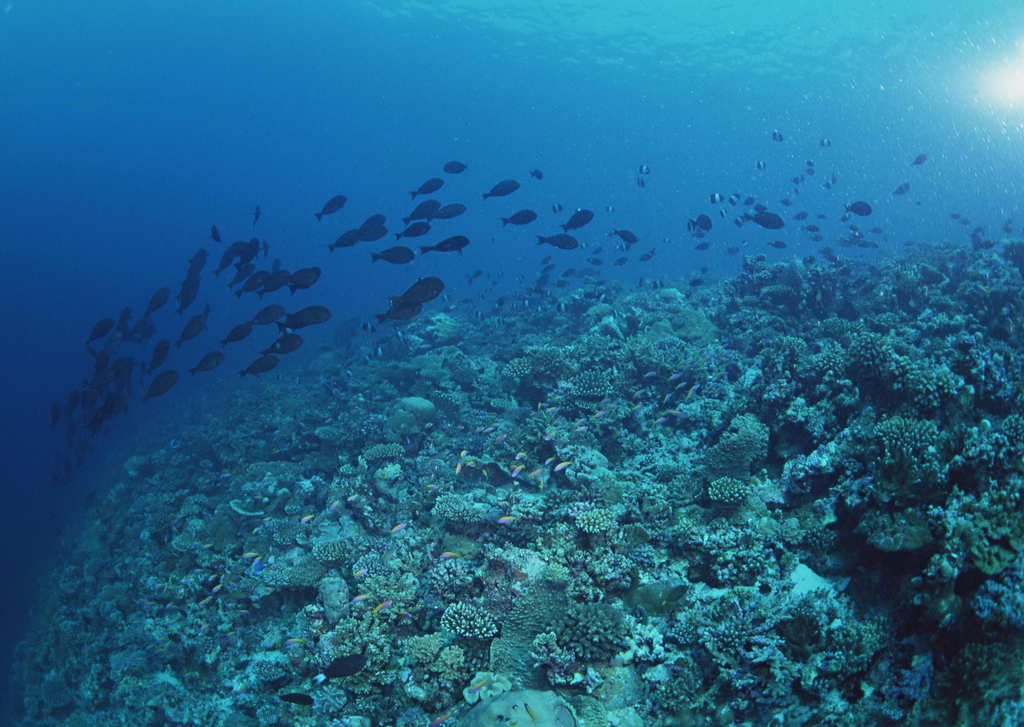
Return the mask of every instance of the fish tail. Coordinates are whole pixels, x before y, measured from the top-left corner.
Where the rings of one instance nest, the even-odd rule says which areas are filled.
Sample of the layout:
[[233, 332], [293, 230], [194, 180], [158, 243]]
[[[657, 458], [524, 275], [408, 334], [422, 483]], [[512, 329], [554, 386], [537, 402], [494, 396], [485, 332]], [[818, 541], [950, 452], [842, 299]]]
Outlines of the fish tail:
[[417, 191], [411, 191], [410, 194], [411, 198], [414, 199], [417, 195]]
[[567, 232], [568, 228], [568, 225], [564, 224], [559, 226], [563, 229], [563, 232]]
[[502, 225], [503, 227], [507, 225], [509, 222], [509, 218], [501, 218]]
[[487, 193], [485, 193], [481, 195], [483, 199], [487, 199], [490, 195]]
[[537, 237], [538, 241], [538, 245], [546, 243], [543, 237], [538, 235]]
[[236, 297], [240, 298], [242, 295], [242, 290], [240, 289], [236, 291], [235, 292]]
[[382, 256], [376, 253], [370, 253], [371, 257], [371, 262], [376, 262]]
[[322, 213], [314, 213], [315, 218], [316, 216], [317, 221], [321, 221], [322, 217]]
[[396, 233], [395, 236], [396, 240], [400, 239], [401, 237], [401, 233]]
[[424, 254], [432, 250], [432, 247], [428, 246], [420, 246], [421, 254]]
[[190, 374], [194, 376], [196, 373], [198, 369], [198, 367], [190, 369], [189, 370]]

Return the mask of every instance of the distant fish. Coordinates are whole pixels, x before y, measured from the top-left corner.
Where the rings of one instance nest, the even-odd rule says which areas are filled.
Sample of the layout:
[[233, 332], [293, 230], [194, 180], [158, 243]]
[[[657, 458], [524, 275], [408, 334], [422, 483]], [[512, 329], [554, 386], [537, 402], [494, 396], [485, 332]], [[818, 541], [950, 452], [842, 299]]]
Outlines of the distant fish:
[[712, 220], [707, 214], [702, 214], [693, 219], [689, 220], [687, 224], [688, 230], [692, 232], [701, 231], [710, 231], [712, 228]]
[[893, 191], [892, 194], [894, 196], [901, 196], [907, 193], [910, 188], [910, 184], [906, 182], [899, 184]]
[[151, 314], [163, 306], [167, 301], [171, 291], [166, 287], [162, 287], [155, 292], [151, 297], [142, 318], [146, 318]]
[[551, 236], [537, 236], [538, 244], [549, 244], [560, 249], [567, 250], [575, 249], [579, 247], [579, 241], [574, 237], [564, 233]]
[[432, 193], [438, 190], [443, 186], [444, 182], [441, 178], [433, 177], [423, 182], [416, 190], [410, 192], [411, 198], [415, 199], [419, 195]]
[[494, 197], [501, 197], [509, 195], [519, 189], [520, 185], [517, 181], [510, 179], [500, 181], [496, 184], [487, 192], [482, 195], [483, 199]]
[[534, 178], [538, 180], [542, 180], [544, 176], [542, 171], [539, 169], [532, 169], [529, 173], [530, 177]]
[[314, 266], [297, 270], [290, 275], [287, 282], [287, 286], [292, 294], [299, 290], [308, 289], [318, 281], [322, 272], [320, 268]]
[[762, 211], [757, 213], [750, 217], [751, 220], [760, 226], [769, 229], [779, 229], [784, 227], [784, 221], [780, 216], [774, 213], [766, 211]]
[[831, 147], [832, 143], [831, 139], [822, 137], [819, 141], [819, 146], [824, 148]]
[[323, 216], [332, 214], [337, 211], [343, 208], [347, 201], [347, 198], [343, 195], [335, 195], [325, 202], [320, 212], [313, 214], [319, 222]]
[[101, 320], [94, 325], [86, 342], [86, 346], [94, 341], [104, 337], [114, 328], [115, 322], [112, 318], [107, 318]]
[[519, 225], [525, 225], [537, 219], [537, 213], [528, 209], [518, 211], [509, 217], [500, 218], [503, 226], [508, 224]]
[[395, 233], [396, 240], [405, 237], [418, 237], [423, 235], [430, 231], [431, 227], [430, 224], [424, 221], [418, 221], [409, 225], [402, 231], [398, 233]]
[[252, 223], [253, 229], [261, 217], [261, 209], [260, 205], [256, 205], [253, 212], [253, 218]]
[[594, 218], [594, 213], [588, 209], [577, 209], [567, 222], [561, 226], [564, 232], [581, 228], [589, 223]]
[[284, 307], [278, 304], [273, 304], [264, 308], [255, 315], [251, 322], [256, 325], [266, 325], [274, 323], [281, 319], [285, 315], [285, 311]]
[[445, 239], [433, 246], [420, 246], [421, 254], [433, 251], [438, 252], [460, 252], [471, 242], [465, 235], [457, 235]]
[[639, 259], [640, 261], [645, 262], [650, 260], [654, 257], [656, 253], [656, 249], [652, 247], [652, 249], [645, 253], [640, 256]]
[[386, 249], [378, 253], [371, 253], [371, 261], [374, 262], [381, 260], [394, 264], [404, 264], [412, 261], [415, 256], [414, 252], [408, 247], [398, 246]]
[[286, 315], [284, 322], [278, 322], [277, 325], [282, 332], [290, 330], [299, 329], [312, 325], [321, 324], [331, 319], [331, 313], [325, 306], [309, 306], [294, 313]]
[[403, 218], [403, 223], [407, 225], [412, 221], [417, 220], [424, 220], [429, 222], [433, 217], [435, 217], [441, 208], [441, 203], [436, 200], [431, 199], [420, 202], [409, 215]]
[[457, 174], [461, 173], [467, 169], [467, 165], [457, 160], [453, 160], [446, 163], [443, 167], [443, 171], [450, 174]]
[[252, 375], [257, 375], [268, 372], [277, 366], [279, 359], [272, 355], [263, 355], [254, 361], [245, 369], [239, 372], [239, 376]]
[[784, 137], [782, 133], [778, 129], [774, 129], [771, 134], [771, 138], [773, 141], [780, 142], [784, 141]]
[[224, 361], [224, 354], [218, 351], [214, 351], [207, 354], [199, 361], [195, 367], [189, 369], [190, 374], [194, 375], [199, 371], [210, 371], [218, 367]]
[[169, 370], [161, 373], [151, 382], [143, 399], [144, 401], [164, 394], [172, 388], [176, 383], [179, 376], [177, 371]]
[[166, 339], [161, 339], [154, 347], [150, 362], [146, 370], [147, 373], [151, 373], [161, 366], [166, 360], [170, 350], [170, 341]]
[[924, 164], [928, 160], [928, 156], [925, 154], [920, 154], [915, 157], [915, 159], [911, 162], [911, 166], [919, 166]]
[[243, 340], [249, 336], [252, 330], [253, 325], [252, 321], [247, 321], [233, 327], [226, 336], [220, 343], [223, 346], [229, 343]]
[[641, 164], [638, 168], [638, 174], [646, 176], [651, 174], [651, 168], [645, 164]]
[[459, 216], [467, 210], [466, 206], [460, 203], [451, 203], [438, 209], [434, 215], [434, 219], [451, 219]]
[[183, 329], [178, 341], [176, 343], [176, 348], [179, 348], [184, 342], [193, 338], [203, 331], [206, 327], [207, 321], [210, 311], [210, 307], [208, 303], [204, 309], [203, 313], [195, 315], [187, 322]]
[[276, 354], [285, 354], [293, 352], [302, 346], [303, 338], [298, 334], [289, 332], [282, 335], [264, 350], [260, 351], [261, 355]]
[[867, 216], [872, 214], [872, 208], [869, 203], [862, 201], [856, 201], [846, 206], [846, 210], [858, 216]]
[[280, 699], [285, 702], [306, 706], [313, 706], [314, 700], [308, 694], [302, 693], [287, 693], [279, 696]]
[[639, 241], [639, 239], [636, 234], [631, 231], [626, 229], [614, 230], [608, 234], [617, 236], [628, 246], [635, 244]]
[[210, 232], [211, 239], [215, 242], [221, 242], [222, 240], [220, 233], [216, 225], [211, 225]]
[[[420, 303], [428, 302], [434, 299], [443, 292], [445, 286], [441, 279], [433, 276], [429, 276], [418, 280], [398, 298], [402, 300]], [[397, 299], [392, 299], [393, 303]]]
[[779, 249], [783, 249], [787, 247], [787, 245], [784, 241], [778, 240], [774, 240], [767, 243], [775, 248]]

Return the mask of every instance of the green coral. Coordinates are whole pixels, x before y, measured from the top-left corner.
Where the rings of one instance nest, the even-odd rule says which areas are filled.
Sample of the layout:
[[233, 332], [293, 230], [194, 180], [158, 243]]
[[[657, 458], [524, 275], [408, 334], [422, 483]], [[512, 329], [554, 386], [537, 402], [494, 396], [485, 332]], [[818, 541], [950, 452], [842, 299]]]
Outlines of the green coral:
[[580, 660], [588, 662], [607, 662], [625, 646], [628, 633], [622, 612], [613, 606], [603, 603], [573, 603], [567, 609], [557, 633], [558, 644], [574, 653]]
[[402, 458], [405, 451], [401, 444], [395, 443], [382, 443], [371, 446], [362, 452], [362, 459], [368, 462], [372, 462], [387, 459], [393, 460]]
[[753, 488], [749, 481], [726, 476], [717, 478], [709, 483], [707, 489], [707, 496], [713, 503], [721, 505], [737, 505], [743, 503], [753, 493]]
[[442, 614], [440, 624], [443, 629], [464, 638], [485, 639], [494, 637], [498, 632], [497, 624], [491, 614], [482, 608], [474, 604], [465, 602], [457, 602], [448, 606]]
[[751, 414], [741, 414], [733, 418], [728, 428], [709, 451], [706, 457], [704, 466], [705, 476], [710, 479], [729, 477], [744, 480], [750, 476], [753, 468], [762, 463], [768, 454], [769, 429]]

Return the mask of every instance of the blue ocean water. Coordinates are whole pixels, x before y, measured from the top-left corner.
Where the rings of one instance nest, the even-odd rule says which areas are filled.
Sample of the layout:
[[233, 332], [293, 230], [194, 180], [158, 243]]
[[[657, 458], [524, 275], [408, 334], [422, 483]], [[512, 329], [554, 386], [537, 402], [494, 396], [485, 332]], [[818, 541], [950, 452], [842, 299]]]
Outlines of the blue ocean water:
[[[252, 210], [262, 207], [256, 233], [285, 267], [321, 266], [324, 278], [302, 300], [330, 307], [333, 323], [306, 335], [309, 351], [363, 334], [359, 326], [421, 276], [439, 275], [457, 311], [488, 310], [496, 296], [524, 294], [551, 248], [535, 246], [533, 235], [501, 227], [497, 219], [525, 206], [536, 209], [548, 234], [576, 207], [597, 211], [589, 248], [605, 245], [611, 228], [632, 228], [656, 254], [654, 268], [635, 260], [601, 274], [634, 285], [643, 278], [714, 279], [735, 274], [747, 252], [779, 260], [814, 254], [822, 245], [805, 239], [780, 250], [767, 245], [777, 234], [714, 217], [716, 247], [695, 252], [686, 221], [708, 212], [710, 193], [794, 198], [795, 208], [827, 213], [826, 239], [841, 235], [843, 205], [863, 198], [876, 208], [871, 222], [885, 230], [880, 248], [848, 253], [861, 260], [943, 240], [968, 240], [971, 229], [949, 218], [957, 212], [995, 236], [1006, 219], [1022, 225], [1018, 173], [1024, 158], [1024, 107], [989, 88], [991, 67], [1018, 59], [1024, 12], [1015, 2], [980, 2], [949, 11], [924, 2], [773, 3], [756, 10], [747, 3], [597, 2], [262, 2], [12, 2], [0, 6], [0, 240], [6, 422], [2, 565], [6, 580], [2, 625], [5, 655], [22, 634], [36, 579], [56, 559], [59, 534], [75, 527], [92, 491], [103, 487], [107, 451], [123, 450], [155, 421], [179, 422], [238, 385], [235, 373], [253, 360], [254, 345], [237, 345], [216, 375], [183, 378], [168, 396], [142, 404], [136, 390], [127, 413], [104, 428], [69, 481], [51, 481], [65, 438], [49, 427], [49, 405], [83, 382], [93, 364], [83, 345], [92, 325], [130, 305], [137, 317], [154, 289], [178, 285], [195, 250], [206, 247], [215, 266], [222, 248], [207, 238], [212, 223], [231, 241], [253, 235]], [[365, 249], [326, 250], [339, 233], [378, 210], [393, 220], [408, 212], [410, 191], [451, 159], [466, 161], [469, 170], [447, 180], [441, 198], [471, 207], [456, 229], [474, 241], [462, 255], [430, 254], [403, 266], [371, 262]], [[188, 369], [235, 324], [262, 307], [255, 299], [237, 300], [206, 272], [198, 304], [210, 302], [210, 329], [171, 357], [171, 367]], [[479, 194], [508, 176], [525, 185], [512, 199], [481, 200]], [[157, 314], [158, 337], [176, 338], [184, 319], [166, 308]], [[345, 210], [318, 223], [312, 215], [329, 196], [346, 194]], [[484, 301], [465, 277], [477, 270], [500, 278]], [[804, 172], [812, 159], [817, 175], [797, 188], [788, 180]], [[890, 192], [906, 181], [912, 191], [897, 199]], [[643, 188], [636, 183], [641, 165], [651, 167]], [[820, 182], [834, 173], [836, 189], [822, 189]], [[533, 167], [545, 172], [540, 182], [527, 177]], [[275, 375], [293, 375], [284, 363]]]

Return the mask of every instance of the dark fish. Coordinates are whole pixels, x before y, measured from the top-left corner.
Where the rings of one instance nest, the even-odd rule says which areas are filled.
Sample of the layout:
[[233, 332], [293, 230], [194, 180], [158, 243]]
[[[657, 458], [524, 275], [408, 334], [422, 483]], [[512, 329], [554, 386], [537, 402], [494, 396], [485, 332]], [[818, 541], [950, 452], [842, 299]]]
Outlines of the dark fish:
[[266, 349], [259, 352], [263, 355], [274, 354], [285, 354], [293, 352], [301, 346], [303, 342], [303, 338], [297, 334], [289, 332], [282, 335]]
[[689, 286], [695, 288], [701, 286], [704, 282], [704, 280], [700, 278], [694, 278], [689, 281]]
[[313, 214], [319, 222], [324, 215], [329, 215], [343, 208], [347, 201], [347, 198], [343, 195], [335, 195], [325, 202], [320, 212]]
[[794, 215], [794, 220], [801, 221], [807, 219], [809, 215], [809, 213], [805, 211], [801, 211]]
[[701, 251], [709, 249], [711, 243], [705, 242], [707, 241], [703, 241], [695, 245], [694, 249]]
[[758, 170], [762, 170], [766, 169], [766, 164], [767, 163], [762, 160], [757, 160], [755, 163], [755, 168]]
[[444, 183], [442, 179], [435, 177], [433, 177], [422, 183], [418, 188], [410, 193], [411, 197], [414, 198], [419, 195], [433, 193], [442, 187]]
[[400, 299], [408, 302], [423, 303], [428, 302], [436, 298], [444, 289], [444, 283], [438, 278], [434, 276], [421, 278], [400, 296], [392, 299], [393, 303]]
[[592, 265], [598, 266], [603, 265], [603, 260], [597, 257], [590, 257], [586, 259], [586, 262]]
[[629, 230], [624, 229], [622, 230], [613, 230], [610, 234], [618, 236], [627, 245], [632, 245], [638, 242], [639, 238], [634, 233]]
[[643, 175], [649, 175], [651, 172], [651, 168], [645, 164], [641, 164], [638, 169], [638, 174]]
[[263, 279], [263, 284], [261, 288], [257, 293], [261, 299], [265, 294], [277, 291], [288, 284], [292, 274], [287, 270], [281, 269], [273, 271]]
[[579, 241], [574, 237], [564, 233], [551, 236], [537, 236], [538, 244], [549, 244], [558, 248], [565, 250], [575, 249], [579, 247]]
[[239, 372], [239, 376], [252, 375], [258, 375], [269, 371], [276, 367], [279, 361], [275, 356], [269, 355], [263, 355], [254, 361], [245, 369]]
[[738, 253], [740, 249], [738, 246], [731, 246], [726, 248], [726, 253], [730, 255], [733, 255]]
[[328, 245], [328, 249], [331, 251], [339, 247], [350, 247], [361, 241], [362, 228], [357, 228], [346, 231], [335, 240], [335, 242]]
[[493, 186], [490, 191], [485, 193], [481, 196], [485, 199], [491, 197], [501, 197], [506, 196], [516, 191], [520, 186], [517, 181], [511, 179], [507, 179], [501, 181]]
[[309, 695], [302, 693], [289, 693], [285, 694], [279, 695], [281, 700], [286, 702], [305, 706], [309, 706], [313, 705], [314, 701]]
[[255, 263], [247, 263], [237, 267], [235, 276], [228, 282], [228, 287], [232, 287], [238, 283], [242, 282], [249, 278], [255, 271]]
[[613, 263], [613, 265], [617, 266], [621, 266], [626, 264], [628, 262], [628, 258], [626, 257], [621, 257], [616, 259]]
[[458, 174], [467, 169], [467, 165], [459, 161], [453, 160], [446, 163], [443, 168], [443, 171], [450, 174]]
[[399, 239], [403, 237], [418, 237], [423, 235], [430, 231], [430, 224], [424, 221], [417, 221], [406, 227], [406, 229], [400, 232], [395, 234], [395, 238]]
[[440, 201], [429, 199], [418, 204], [410, 214], [403, 219], [403, 223], [407, 225], [414, 220], [424, 220], [429, 221], [436, 216], [441, 207]]
[[909, 191], [910, 187], [909, 183], [904, 182], [899, 185], [893, 190], [892, 195], [895, 196], [901, 196], [905, 194]]
[[540, 169], [532, 169], [529, 173], [530, 176], [538, 180], [542, 180], [544, 175]]
[[506, 217], [501, 218], [502, 224], [504, 226], [508, 224], [519, 225], [525, 225], [537, 219], [537, 214], [531, 210], [526, 209], [518, 211], [509, 217], [505, 218]]
[[819, 142], [819, 146], [824, 148], [826, 147], [830, 147], [832, 144], [831, 140], [828, 138], [822, 138]]
[[460, 252], [471, 242], [466, 236], [460, 235], [456, 235], [445, 239], [433, 246], [420, 246], [421, 255], [431, 251], [446, 252]]
[[712, 204], [717, 204], [721, 203], [723, 199], [723, 195], [720, 193], [713, 193], [709, 195], [709, 202]]
[[867, 216], [872, 213], [872, 209], [871, 205], [863, 201], [856, 201], [846, 206], [846, 210], [858, 216]]
[[386, 320], [408, 320], [418, 314], [422, 309], [422, 303], [398, 298], [392, 305], [389, 310], [382, 314], [375, 314], [376, 319], [380, 323]]
[[371, 215], [360, 225], [360, 229], [365, 229], [379, 227], [383, 226], [386, 221], [385, 215], [378, 213]]
[[688, 221], [688, 228], [690, 232], [699, 231], [710, 231], [712, 228], [712, 220], [707, 214], [701, 214], [696, 218]]
[[210, 371], [218, 367], [224, 361], [224, 354], [218, 351], [214, 351], [207, 354], [199, 361], [197, 365], [189, 370], [190, 374], [194, 375], [199, 371]]
[[187, 276], [190, 277], [198, 276], [202, 271], [208, 257], [208, 253], [204, 248], [200, 248], [189, 261]]
[[383, 260], [390, 263], [397, 264], [404, 264], [413, 260], [415, 256], [414, 252], [410, 248], [402, 246], [398, 246], [383, 250], [379, 253], [371, 253], [371, 261]]
[[773, 141], [780, 142], [784, 141], [784, 136], [778, 129], [774, 129], [771, 134], [771, 138]]
[[581, 228], [590, 222], [593, 218], [594, 214], [591, 210], [585, 209], [578, 209], [565, 224], [561, 225], [564, 232]]
[[641, 188], [645, 188], [646, 184], [644, 177], [638, 176], [635, 181], [636, 181], [637, 186]]
[[252, 223], [253, 229], [261, 216], [261, 209], [260, 205], [256, 205], [253, 214], [253, 219]]
[[101, 320], [94, 325], [86, 342], [86, 345], [105, 336], [114, 328], [115, 322], [112, 318], [107, 318]]
[[155, 292], [151, 297], [143, 315], [144, 319], [163, 306], [169, 298], [170, 292], [169, 288], [165, 287], [162, 287]]
[[151, 359], [146, 371], [147, 373], [151, 373], [162, 365], [166, 361], [170, 348], [170, 341], [166, 339], [162, 339], [155, 345]]
[[784, 241], [778, 240], [774, 240], [767, 243], [775, 248], [779, 249], [783, 249], [787, 247], [787, 245]]
[[210, 233], [211, 239], [215, 242], [221, 242], [222, 240], [220, 233], [216, 225], [211, 225]]
[[318, 281], [321, 275], [321, 268], [314, 266], [300, 269], [292, 273], [288, 280], [287, 285], [293, 295], [299, 289], [308, 289]]
[[256, 325], [266, 325], [277, 322], [285, 315], [285, 311], [284, 307], [278, 304], [272, 304], [260, 310], [252, 320], [252, 323]]
[[339, 678], [354, 675], [363, 669], [366, 663], [366, 658], [361, 654], [354, 654], [345, 656], [338, 657], [331, 662], [323, 672], [328, 678]]
[[459, 216], [466, 211], [466, 206], [460, 203], [452, 203], [439, 208], [434, 215], [434, 219], [451, 219]]
[[193, 302], [197, 296], [199, 287], [199, 278], [191, 275], [184, 280], [176, 297], [179, 303], [179, 305], [176, 312], [181, 313]]
[[261, 290], [267, 278], [271, 275], [271, 271], [256, 271], [246, 280], [242, 287], [235, 291], [236, 297], [240, 297], [245, 293], [255, 292]]
[[820, 231], [820, 227], [815, 224], [807, 224], [802, 229], [809, 232], [815, 233]]
[[331, 318], [331, 314], [329, 310], [322, 306], [309, 306], [291, 314], [287, 314], [283, 322], [278, 322], [277, 325], [282, 332], [306, 327], [312, 325], [324, 323]]
[[918, 166], [923, 164], [927, 161], [928, 157], [926, 154], [920, 154], [911, 162], [911, 166]]
[[146, 393], [142, 399], [145, 400], [162, 395], [171, 389], [176, 383], [178, 379], [178, 372], [173, 370], [169, 370], [163, 372], [153, 379], [148, 388]]
[[640, 256], [639, 260], [645, 262], [651, 260], [654, 256], [657, 250], [653, 248], [652, 249]]
[[248, 337], [252, 331], [253, 321], [247, 321], [235, 326], [230, 330], [225, 338], [220, 343], [222, 346], [228, 343], [240, 341]]
[[557, 214], [563, 210], [563, 206], [560, 203], [556, 203], [552, 205], [552, 212]]
[[774, 213], [765, 211], [760, 211], [749, 218], [760, 226], [769, 229], [779, 229], [784, 227], [784, 221], [780, 216]]
[[207, 320], [210, 312], [210, 307], [207, 303], [203, 313], [195, 315], [189, 320], [183, 328], [180, 338], [176, 343], [176, 348], [179, 348], [184, 342], [193, 338], [203, 331], [206, 327]]

